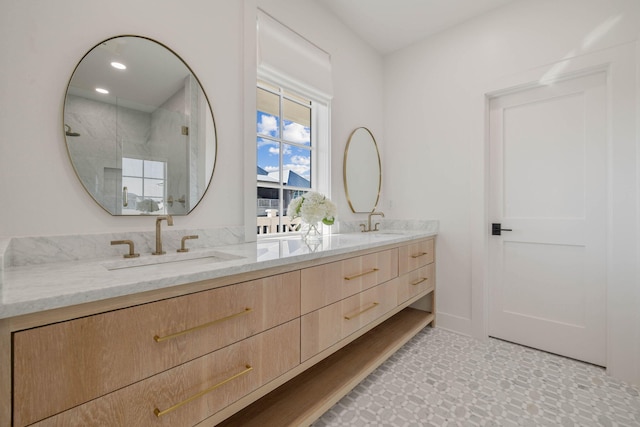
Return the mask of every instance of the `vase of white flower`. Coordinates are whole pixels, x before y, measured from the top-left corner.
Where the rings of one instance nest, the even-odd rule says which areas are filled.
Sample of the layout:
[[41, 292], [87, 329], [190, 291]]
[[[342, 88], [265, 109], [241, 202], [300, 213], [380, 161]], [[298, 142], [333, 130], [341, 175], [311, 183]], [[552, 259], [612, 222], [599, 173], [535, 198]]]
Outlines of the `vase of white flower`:
[[337, 209], [336, 205], [329, 199], [325, 196], [316, 192], [308, 192], [303, 195], [295, 198], [291, 201], [288, 207], [287, 214], [293, 219], [300, 217], [304, 224], [302, 227], [302, 236], [305, 241], [317, 241], [322, 239], [322, 224], [330, 226], [335, 222], [335, 217]]
[[301, 228], [302, 234], [303, 239], [308, 243], [313, 243], [318, 242], [322, 240], [322, 226], [320, 222], [316, 223], [304, 223]]

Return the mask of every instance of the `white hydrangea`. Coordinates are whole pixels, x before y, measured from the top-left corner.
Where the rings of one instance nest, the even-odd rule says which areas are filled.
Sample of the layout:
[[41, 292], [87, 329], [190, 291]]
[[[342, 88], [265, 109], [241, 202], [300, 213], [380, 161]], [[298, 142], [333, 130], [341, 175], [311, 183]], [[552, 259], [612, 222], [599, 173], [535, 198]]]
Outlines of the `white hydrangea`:
[[306, 223], [313, 224], [321, 221], [327, 225], [333, 225], [337, 211], [336, 205], [322, 194], [315, 192], [308, 192], [303, 195], [292, 200], [288, 207], [288, 214], [292, 219], [299, 217]]
[[295, 218], [299, 217], [300, 208], [303, 200], [302, 197], [297, 197], [290, 201], [290, 202], [287, 209], [287, 213], [291, 218]]

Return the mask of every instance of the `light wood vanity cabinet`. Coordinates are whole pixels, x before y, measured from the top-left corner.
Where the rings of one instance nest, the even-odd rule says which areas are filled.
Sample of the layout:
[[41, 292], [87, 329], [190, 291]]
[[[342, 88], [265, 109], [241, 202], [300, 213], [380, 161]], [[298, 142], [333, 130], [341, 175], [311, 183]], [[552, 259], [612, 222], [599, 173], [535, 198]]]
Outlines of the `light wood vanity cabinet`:
[[305, 361], [360, 329], [391, 310], [397, 306], [397, 282], [392, 280], [310, 313], [303, 315], [301, 322], [302, 340], [301, 359]]
[[14, 370], [14, 426], [27, 425], [153, 375], [300, 316], [300, 273], [296, 271], [238, 284], [58, 323], [15, 333], [13, 338]]
[[398, 303], [402, 303], [417, 295], [433, 291], [435, 288], [435, 281], [433, 263], [409, 272], [408, 272], [399, 279], [397, 285], [397, 295]]
[[19, 426], [27, 425], [183, 363], [300, 316], [300, 274], [296, 271], [248, 282], [54, 324], [15, 333], [13, 346], [14, 358], [14, 425]]
[[[424, 327], [435, 320], [434, 238], [428, 238], [364, 256], [303, 269], [301, 273], [302, 316], [301, 321], [301, 364], [306, 370], [222, 422], [219, 427], [305, 426], [311, 424]], [[344, 278], [353, 276], [366, 280], [365, 284], [356, 286], [344, 291], [351, 284]]]
[[399, 273], [403, 274], [434, 262], [435, 253], [434, 250], [434, 239], [429, 239], [427, 240], [422, 240], [418, 242], [402, 246], [399, 249]]
[[192, 426], [264, 384], [288, 371], [299, 364], [299, 321], [295, 320], [244, 340], [104, 396], [35, 424], [39, 427], [133, 426], [137, 427], [154, 426]]
[[[191, 293], [153, 298], [133, 306], [101, 312], [99, 303], [92, 313], [71, 319], [65, 309], [59, 309], [63, 318], [58, 322], [54, 313], [26, 315], [13, 329], [11, 320], [0, 322], [0, 331], [12, 331], [12, 367], [0, 366], [4, 372], [12, 372], [12, 416], [0, 416], [0, 426], [194, 426], [235, 425], [280, 426], [310, 424], [416, 333], [434, 320], [435, 290], [433, 237], [406, 244], [388, 245], [380, 249], [363, 250], [353, 254], [303, 262], [264, 270], [264, 277], [258, 273], [245, 273], [215, 281], [184, 285]], [[3, 400], [0, 407], [11, 406]]]
[[302, 313], [304, 314], [325, 306], [389, 280], [398, 275], [398, 249], [391, 249], [378, 252], [304, 269], [301, 272]]

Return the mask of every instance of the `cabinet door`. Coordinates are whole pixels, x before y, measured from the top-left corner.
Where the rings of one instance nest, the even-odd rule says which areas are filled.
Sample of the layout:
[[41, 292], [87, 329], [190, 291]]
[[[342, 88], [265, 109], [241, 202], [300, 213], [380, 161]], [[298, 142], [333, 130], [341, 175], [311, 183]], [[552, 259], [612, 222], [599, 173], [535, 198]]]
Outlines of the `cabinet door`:
[[192, 426], [208, 417], [264, 384], [283, 374], [299, 364], [299, 345], [300, 323], [297, 319], [179, 366], [37, 423], [37, 427], [85, 427], [89, 426], [132, 427], [154, 426], [159, 427]]
[[403, 274], [434, 262], [434, 239], [427, 239], [429, 240], [424, 240], [411, 244], [399, 247], [399, 274]]
[[397, 278], [378, 286], [302, 316], [301, 331], [302, 341], [301, 359], [304, 361], [348, 336], [385, 314], [397, 306]]
[[410, 272], [402, 276], [398, 280], [398, 303], [400, 304], [410, 299], [411, 298], [427, 291], [433, 291], [435, 288], [435, 279], [433, 275], [433, 263]]
[[299, 271], [193, 294], [14, 333], [14, 422], [16, 426], [26, 425], [78, 405], [255, 334], [300, 316]]
[[397, 277], [398, 273], [398, 249], [392, 249], [371, 254], [350, 258], [345, 260], [308, 268], [301, 270], [301, 309], [303, 314], [320, 308]]

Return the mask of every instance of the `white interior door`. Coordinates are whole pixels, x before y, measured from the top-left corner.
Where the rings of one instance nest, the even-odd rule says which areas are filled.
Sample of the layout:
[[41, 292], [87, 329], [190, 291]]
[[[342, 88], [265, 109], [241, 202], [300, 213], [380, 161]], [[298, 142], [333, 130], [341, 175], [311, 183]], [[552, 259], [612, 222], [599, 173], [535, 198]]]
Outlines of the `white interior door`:
[[606, 366], [606, 230], [607, 196], [607, 78], [605, 70], [563, 80], [550, 85], [539, 85], [490, 99], [490, 220], [505, 229], [500, 236], [489, 236], [489, 335], [599, 365]]

